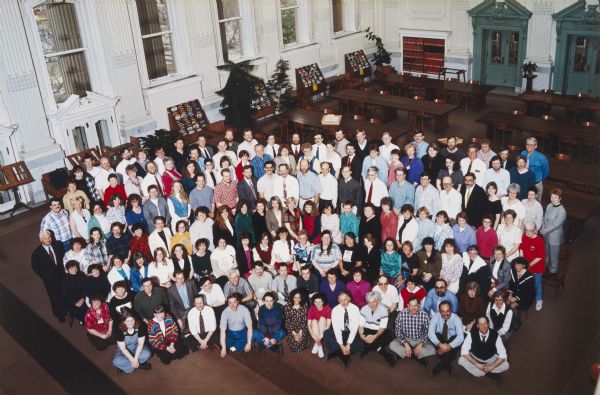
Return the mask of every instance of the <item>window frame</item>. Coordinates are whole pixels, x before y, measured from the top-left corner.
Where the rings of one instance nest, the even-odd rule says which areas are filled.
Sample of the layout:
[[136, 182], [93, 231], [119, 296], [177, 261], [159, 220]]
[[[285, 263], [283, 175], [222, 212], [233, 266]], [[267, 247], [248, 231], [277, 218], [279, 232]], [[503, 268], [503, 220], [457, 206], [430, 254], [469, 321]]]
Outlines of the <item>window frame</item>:
[[341, 37], [358, 32], [358, 19], [357, 4], [356, 0], [340, 0], [342, 8], [342, 20], [343, 28], [341, 31], [335, 32], [334, 21], [333, 22], [334, 10], [334, 0], [330, 0], [330, 4], [331, 16], [330, 20], [331, 22], [331, 34], [332, 38], [337, 38]]
[[[281, 32], [281, 43], [282, 49], [292, 48], [301, 44], [300, 31], [301, 25], [300, 21], [300, 17], [301, 7], [300, 0], [296, 0], [296, 5], [290, 6], [282, 6], [282, 0], [278, 0], [279, 8], [279, 12], [280, 22], [279, 24]], [[294, 42], [286, 44], [284, 41], [283, 30], [284, 32], [283, 23], [283, 12], [290, 10], [295, 10], [295, 32], [296, 38]]]
[[[228, 18], [220, 19], [218, 13], [218, 7], [217, 2], [220, 0], [215, 0], [216, 13], [218, 38], [219, 38], [218, 46], [220, 50], [220, 55], [223, 62], [228, 61], [236, 62], [244, 59], [244, 22], [244, 18], [242, 14], [242, 7], [239, 0], [238, 1], [238, 16]], [[227, 59], [223, 50], [224, 46], [223, 40], [224, 38], [221, 34], [221, 25], [233, 21], [239, 21], [239, 32], [240, 52], [240, 56], [233, 58], [229, 58], [229, 52], [227, 52]]]
[[[240, 0], [238, 3], [240, 11], [239, 17], [241, 21], [240, 38], [241, 57], [229, 60], [235, 63], [247, 60], [253, 59], [257, 56], [256, 37], [254, 18], [254, 0]], [[223, 51], [221, 34], [220, 29], [220, 21], [236, 20], [238, 17], [219, 20], [217, 0], [211, 2], [214, 37], [214, 41], [217, 54], [217, 64], [221, 65], [225, 64], [225, 59]]]

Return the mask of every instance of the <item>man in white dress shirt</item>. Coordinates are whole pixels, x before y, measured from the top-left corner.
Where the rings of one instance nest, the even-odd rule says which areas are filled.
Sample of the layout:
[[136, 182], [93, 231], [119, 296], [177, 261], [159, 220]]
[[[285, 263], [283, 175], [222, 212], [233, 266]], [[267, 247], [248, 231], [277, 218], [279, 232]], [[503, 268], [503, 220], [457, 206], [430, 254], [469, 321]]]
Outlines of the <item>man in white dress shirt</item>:
[[483, 180], [487, 167], [483, 161], [477, 157], [477, 146], [473, 145], [469, 145], [467, 152], [467, 157], [460, 161], [460, 165], [463, 176], [469, 173], [473, 173], [476, 177], [476, 182], [478, 186], [484, 187]]
[[257, 190], [259, 197], [263, 198], [269, 202], [270, 202], [271, 197], [275, 195], [276, 191], [277, 180], [281, 177], [276, 174], [274, 167], [274, 162], [270, 161], [264, 164], [265, 173], [257, 182]]
[[455, 220], [458, 213], [462, 211], [462, 196], [453, 186], [451, 177], [447, 176], [442, 178], [442, 191], [440, 191], [440, 210], [446, 211], [449, 218]]
[[190, 335], [185, 338], [184, 342], [191, 352], [213, 348], [218, 344], [218, 335], [216, 334], [217, 324], [214, 309], [206, 304], [206, 297], [202, 294], [194, 295], [194, 307], [189, 310], [187, 317], [188, 328]]
[[420, 175], [420, 185], [416, 187], [415, 198], [415, 206], [418, 210], [422, 207], [426, 207], [431, 215], [435, 216], [440, 209], [440, 200], [439, 191], [431, 184], [430, 175], [425, 172]]
[[320, 182], [322, 191], [320, 195], [319, 204], [320, 211], [329, 201], [335, 208], [337, 204], [338, 190], [338, 183], [336, 178], [331, 174], [330, 169], [330, 164], [327, 162], [322, 162], [321, 165], [321, 173], [318, 177]]
[[132, 157], [131, 151], [125, 147], [121, 154], [122, 159], [116, 167], [116, 172], [120, 177], [120, 182], [123, 183], [128, 177], [126, 169], [128, 166], [135, 163], [136, 159]]
[[224, 141], [219, 141], [217, 145], [218, 151], [213, 157], [213, 164], [216, 169], [219, 173], [221, 169], [220, 164], [221, 158], [226, 155], [229, 159], [230, 165], [234, 167], [237, 165], [237, 155], [233, 151], [227, 150], [227, 143]]
[[155, 150], [155, 157], [154, 162], [157, 168], [157, 172], [161, 177], [165, 170], [164, 159], [166, 157], [165, 152], [163, 147], [157, 147]]
[[325, 331], [323, 339], [328, 351], [327, 360], [338, 357], [342, 360], [347, 368], [350, 366], [351, 359], [351, 354], [360, 352], [363, 347], [363, 343], [357, 333], [362, 319], [359, 308], [350, 302], [351, 296], [349, 292], [344, 290], [339, 293], [338, 298], [338, 305], [333, 308], [331, 315], [331, 327]]
[[275, 136], [270, 134], [267, 138], [267, 143], [264, 147], [264, 153], [269, 155], [273, 159], [278, 156], [280, 147], [280, 145], [275, 142]]
[[159, 195], [162, 196], [164, 192], [164, 187], [163, 183], [162, 178], [158, 173], [156, 164], [150, 160], [146, 165], [146, 175], [143, 180], [141, 185], [141, 189], [143, 194], [143, 198], [147, 199], [149, 196], [148, 192], [148, 188], [152, 185], [156, 185], [158, 189]]
[[[273, 179], [273, 195], [278, 196], [282, 202], [286, 202], [288, 198], [293, 197], [297, 203], [299, 199], [299, 187], [298, 180], [293, 176], [289, 175], [289, 166], [286, 164], [279, 164], [279, 176]], [[270, 164], [265, 166], [265, 170], [267, 166], [274, 166], [271, 161]], [[261, 177], [261, 181], [266, 175]], [[269, 197], [268, 201], [271, 199]], [[259, 191], [260, 194], [260, 188]]]
[[398, 149], [400, 148], [396, 145], [392, 143], [392, 138], [389, 132], [384, 132], [382, 135], [382, 140], [383, 144], [379, 147], [379, 152], [381, 157], [387, 161], [389, 163], [391, 159], [391, 151], [394, 149]]
[[324, 143], [323, 142], [323, 135], [319, 133], [318, 133], [314, 135], [314, 143], [312, 146], [312, 156], [316, 157], [320, 162], [322, 158], [323, 158], [326, 152], [326, 147]]
[[372, 203], [375, 207], [379, 208], [381, 204], [381, 199], [384, 197], [389, 197], [387, 186], [378, 176], [378, 169], [373, 166], [368, 169], [367, 174], [367, 178], [364, 183], [365, 193], [365, 203]]
[[100, 158], [100, 166], [97, 174], [95, 177], [95, 186], [101, 197], [104, 197], [104, 190], [109, 186], [108, 176], [111, 174], [116, 174], [115, 170], [110, 166], [110, 162], [108, 157], [104, 156]]

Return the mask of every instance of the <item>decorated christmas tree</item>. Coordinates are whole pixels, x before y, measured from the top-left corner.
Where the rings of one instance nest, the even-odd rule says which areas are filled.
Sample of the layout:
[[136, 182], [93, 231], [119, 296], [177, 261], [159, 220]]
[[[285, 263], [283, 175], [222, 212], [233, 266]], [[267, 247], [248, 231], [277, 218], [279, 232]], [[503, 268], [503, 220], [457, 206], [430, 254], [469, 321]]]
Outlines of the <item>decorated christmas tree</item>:
[[291, 95], [292, 86], [287, 73], [289, 69], [289, 61], [282, 59], [280, 59], [277, 63], [274, 71], [270, 79], [267, 84], [270, 92], [277, 104], [277, 112], [283, 112], [287, 110], [292, 106], [293, 102]]
[[253, 127], [253, 123], [251, 106], [252, 98], [252, 86], [260, 82], [260, 79], [250, 73], [256, 67], [250, 64], [250, 60], [240, 62], [236, 63], [228, 61], [223, 65], [216, 67], [220, 70], [229, 72], [229, 76], [224, 88], [216, 93], [223, 98], [221, 105], [220, 112], [225, 118], [225, 122], [241, 129]]

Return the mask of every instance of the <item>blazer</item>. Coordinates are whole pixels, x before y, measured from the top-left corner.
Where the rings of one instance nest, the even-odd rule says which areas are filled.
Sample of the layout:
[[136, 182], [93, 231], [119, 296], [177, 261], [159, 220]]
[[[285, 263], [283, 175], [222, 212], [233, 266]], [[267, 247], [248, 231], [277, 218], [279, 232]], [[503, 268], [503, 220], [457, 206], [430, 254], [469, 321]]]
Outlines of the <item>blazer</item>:
[[[265, 222], [266, 220], [267, 230], [270, 232], [276, 232], [279, 227], [283, 225], [284, 224], [279, 224], [275, 215], [271, 209], [268, 209], [265, 214]], [[282, 210], [281, 215], [283, 218], [283, 212]]]
[[219, 227], [217, 222], [215, 221], [213, 225], [213, 241], [215, 248], [218, 246], [218, 242], [220, 238], [224, 238], [227, 242], [227, 244], [235, 247], [237, 244], [237, 236], [235, 230], [235, 225], [234, 221], [231, 221], [231, 225], [233, 230], [232, 234], [227, 227], [223, 230]]
[[151, 254], [154, 255], [155, 248], [161, 247], [165, 248], [167, 254], [166, 259], [171, 253], [172, 244], [171, 242], [173, 235], [170, 229], [165, 226], [163, 230], [165, 234], [167, 241], [167, 246], [164, 242], [160, 236], [159, 236], [157, 231], [155, 230], [150, 234], [148, 238], [148, 242], [150, 249]]
[[469, 199], [468, 205], [465, 205], [465, 197], [467, 188], [465, 184], [463, 184], [460, 189], [462, 204], [461, 203], [462, 210], [466, 212], [468, 217], [468, 224], [474, 227], [477, 227], [481, 225], [482, 217], [486, 204], [487, 196], [483, 188], [476, 184], [474, 185], [473, 190]]
[[492, 275], [496, 266], [497, 265], [501, 266], [498, 269], [496, 282], [495, 289], [500, 290], [508, 288], [511, 278], [511, 266], [509, 262], [505, 259], [503, 259], [498, 265], [495, 260], [492, 256], [489, 261], [490, 273]]
[[254, 211], [256, 207], [257, 193], [258, 193], [257, 186], [257, 179], [253, 176], [251, 180], [254, 190], [253, 194], [248, 183], [245, 179], [239, 180], [237, 186], [238, 196], [240, 201], [245, 199], [248, 203], [248, 207], [250, 211]]
[[[238, 267], [237, 267], [241, 275], [248, 273], [250, 269], [248, 267], [245, 253], [242, 247], [238, 246], [237, 248], [236, 246], [236, 259]], [[253, 267], [254, 263], [254, 254], [252, 248], [250, 250], [250, 267]], [[266, 262], [269, 263], [271, 262]]]
[[[185, 308], [176, 284], [174, 284], [167, 289], [168, 298], [169, 300], [170, 310], [175, 319], [185, 320], [187, 316], [187, 311]], [[184, 284], [187, 290], [188, 302], [190, 308], [194, 306], [194, 298], [199, 292], [198, 288], [193, 280], [185, 280]]]
[[[211, 147], [207, 145], [205, 148], [208, 152], [212, 159], [212, 156], [214, 156], [215, 150]], [[200, 157], [202, 157], [206, 159], [206, 157], [204, 154], [203, 150], [199, 147], [198, 147], [199, 149]]]
[[61, 280], [65, 272], [63, 260], [64, 254], [62, 243], [54, 241], [51, 245], [53, 251], [56, 258], [56, 263], [52, 261], [44, 246], [40, 244], [32, 253], [31, 258], [31, 265], [33, 270], [42, 280], [47, 288], [51, 288], [60, 289], [61, 284]]
[[149, 198], [146, 202], [143, 207], [143, 211], [144, 217], [148, 226], [148, 232], [151, 233], [155, 230], [154, 221], [154, 217], [161, 215], [166, 219], [165, 227], [169, 227], [171, 219], [169, 211], [166, 200], [163, 196], [158, 196], [158, 208]]
[[[360, 181], [361, 177], [362, 166], [363, 158], [357, 153], [356, 153], [350, 164], [351, 172], [352, 176], [355, 180]], [[343, 167], [347, 165], [349, 160], [348, 156], [346, 156], [342, 159], [341, 166]]]

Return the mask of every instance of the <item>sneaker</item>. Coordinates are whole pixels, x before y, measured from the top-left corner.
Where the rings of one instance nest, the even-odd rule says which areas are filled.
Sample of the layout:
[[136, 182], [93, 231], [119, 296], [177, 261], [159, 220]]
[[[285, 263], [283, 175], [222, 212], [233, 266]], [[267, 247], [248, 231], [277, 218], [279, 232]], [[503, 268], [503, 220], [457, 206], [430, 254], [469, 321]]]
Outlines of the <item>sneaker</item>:
[[320, 358], [324, 358], [325, 354], [324, 355], [324, 351], [322, 346], [318, 346], [318, 357]]
[[311, 351], [312, 354], [317, 354], [318, 350], [319, 350], [319, 346], [315, 343]]
[[544, 302], [540, 300], [536, 302], [535, 310], [538, 311], [542, 310], [543, 303]]

